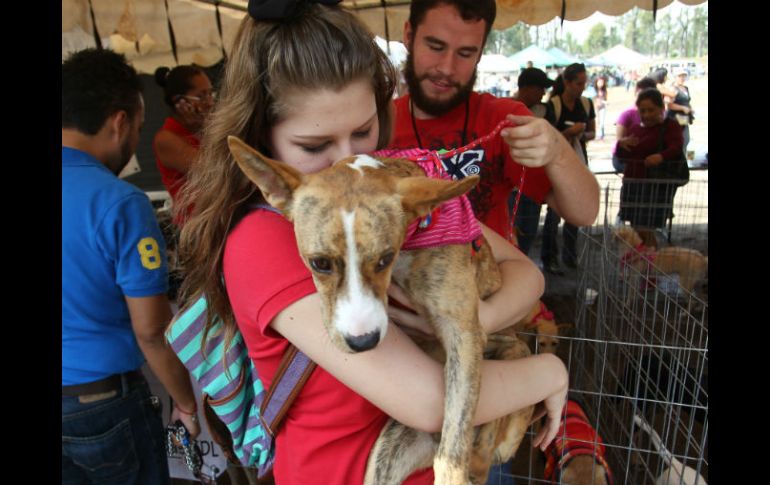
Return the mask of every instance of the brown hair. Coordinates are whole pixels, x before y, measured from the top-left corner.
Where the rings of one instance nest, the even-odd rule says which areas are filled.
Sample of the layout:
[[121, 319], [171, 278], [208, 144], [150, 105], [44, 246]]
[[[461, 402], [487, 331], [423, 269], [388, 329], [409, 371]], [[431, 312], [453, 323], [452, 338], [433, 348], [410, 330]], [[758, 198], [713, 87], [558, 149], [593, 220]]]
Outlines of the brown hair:
[[485, 23], [485, 33], [482, 48], [485, 43], [490, 32], [496, 16], [496, 4], [495, 0], [412, 0], [410, 4], [410, 9], [409, 22], [412, 28], [415, 32], [426, 16], [428, 11], [441, 6], [446, 5], [455, 7], [458, 11], [462, 19], [466, 21], [472, 21], [483, 20]]
[[375, 43], [373, 35], [350, 13], [338, 7], [305, 4], [289, 19], [277, 21], [258, 21], [246, 16], [239, 27], [231, 54], [227, 62], [217, 104], [205, 123], [200, 151], [181, 193], [180, 202], [175, 210], [182, 216], [191, 210], [182, 227], [179, 246], [179, 254], [185, 276], [181, 291], [182, 308], [204, 295], [208, 303], [208, 330], [215, 314], [223, 320], [227, 347], [237, 328], [224, 286], [222, 275], [223, 252], [228, 232], [248, 210], [248, 204], [262, 199], [259, 190], [243, 174], [229, 152], [226, 136], [234, 134], [267, 155], [271, 154], [267, 143], [271, 128], [281, 119], [281, 96], [294, 89], [316, 90], [320, 87], [338, 90], [359, 79], [370, 79], [376, 99], [380, 130], [377, 148], [382, 148], [389, 142], [392, 113], [389, 108], [396, 83], [395, 71], [387, 57]]

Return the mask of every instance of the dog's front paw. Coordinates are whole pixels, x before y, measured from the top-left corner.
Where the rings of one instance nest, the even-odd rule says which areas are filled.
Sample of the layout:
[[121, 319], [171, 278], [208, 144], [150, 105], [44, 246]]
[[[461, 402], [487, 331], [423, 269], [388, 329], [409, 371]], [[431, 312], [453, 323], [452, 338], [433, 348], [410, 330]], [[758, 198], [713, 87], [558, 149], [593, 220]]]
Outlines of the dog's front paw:
[[467, 471], [462, 469], [460, 466], [445, 459], [439, 458], [434, 459], [434, 485], [472, 485], [468, 478]]

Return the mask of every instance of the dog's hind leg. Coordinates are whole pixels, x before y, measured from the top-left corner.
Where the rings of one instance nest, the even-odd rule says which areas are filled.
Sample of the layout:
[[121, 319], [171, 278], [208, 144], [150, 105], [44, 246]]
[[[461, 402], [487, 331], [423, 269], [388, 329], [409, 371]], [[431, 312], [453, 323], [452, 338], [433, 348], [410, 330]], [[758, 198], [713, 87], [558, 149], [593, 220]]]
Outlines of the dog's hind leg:
[[368, 459], [364, 485], [394, 485], [401, 484], [413, 471], [431, 466], [437, 446], [437, 442], [430, 434], [409, 428], [394, 420], [390, 419], [383, 428], [371, 451]]

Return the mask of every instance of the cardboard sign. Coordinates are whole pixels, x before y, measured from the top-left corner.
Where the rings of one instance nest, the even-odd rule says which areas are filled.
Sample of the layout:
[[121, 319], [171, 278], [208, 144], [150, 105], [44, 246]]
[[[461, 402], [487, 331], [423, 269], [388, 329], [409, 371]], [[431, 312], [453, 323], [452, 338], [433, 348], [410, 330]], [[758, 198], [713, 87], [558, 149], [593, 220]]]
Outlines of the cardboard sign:
[[[191, 380], [194, 394], [196, 396], [201, 432], [196, 441], [200, 449], [203, 460], [203, 466], [201, 472], [205, 475], [215, 478], [225, 473], [227, 466], [227, 460], [219, 446], [211, 438], [202, 413], [201, 391], [194, 380]], [[173, 408], [172, 400], [150, 368], [145, 364], [142, 369], [146, 377], [153, 395], [157, 396], [162, 404], [162, 420], [164, 424], [169, 423], [171, 412]], [[176, 454], [168, 456], [169, 468], [169, 477], [190, 480], [196, 480], [192, 473], [186, 465], [183, 455]]]

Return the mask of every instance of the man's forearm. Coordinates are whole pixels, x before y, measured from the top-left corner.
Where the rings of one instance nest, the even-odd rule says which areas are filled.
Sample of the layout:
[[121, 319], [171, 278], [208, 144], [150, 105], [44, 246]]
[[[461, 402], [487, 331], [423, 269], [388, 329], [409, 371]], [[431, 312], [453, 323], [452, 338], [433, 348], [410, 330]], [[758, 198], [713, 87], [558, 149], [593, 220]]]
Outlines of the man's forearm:
[[187, 370], [165, 341], [164, 337], [160, 336], [159, 338], [150, 340], [138, 340], [139, 345], [152, 371], [162, 384], [166, 390], [183, 411], [191, 412], [195, 407], [195, 399]]
[[593, 224], [598, 213], [599, 207], [599, 187], [596, 179], [587, 166], [582, 163], [570, 145], [563, 141], [560, 145], [561, 157], [545, 166], [546, 173], [552, 185], [552, 189], [545, 201], [562, 217], [571, 224], [578, 226], [585, 226]]

